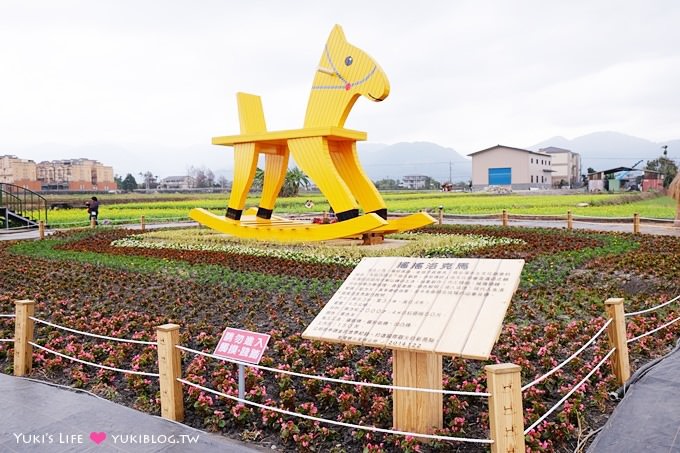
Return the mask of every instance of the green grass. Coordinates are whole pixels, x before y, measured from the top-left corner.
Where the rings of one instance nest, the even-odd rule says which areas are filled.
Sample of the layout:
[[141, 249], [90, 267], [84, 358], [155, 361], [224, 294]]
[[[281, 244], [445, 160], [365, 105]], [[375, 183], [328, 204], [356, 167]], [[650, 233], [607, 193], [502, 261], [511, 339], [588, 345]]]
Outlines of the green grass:
[[[565, 215], [569, 209], [575, 215], [601, 217], [630, 217], [637, 212], [643, 217], [671, 219], [675, 216], [675, 202], [669, 197], [654, 197], [648, 194], [624, 194], [618, 195], [585, 193], [564, 195], [496, 195], [480, 193], [397, 192], [383, 194], [390, 212], [416, 212], [422, 210], [437, 212], [439, 206], [443, 206], [444, 212], [452, 214], [498, 214], [505, 209], [511, 214], [552, 215]], [[149, 195], [149, 202], [137, 201], [120, 204], [122, 195], [111, 195], [111, 203], [107, 204], [107, 195], [101, 195], [100, 219], [114, 223], [137, 223], [143, 214], [149, 223], [163, 219], [188, 219], [188, 212], [193, 208], [200, 207], [219, 214], [224, 214], [228, 198], [228, 194], [203, 194], [199, 197], [179, 200], [163, 201], [164, 196]], [[324, 196], [306, 194], [298, 197], [279, 198], [274, 212], [285, 214], [317, 213], [328, 210], [329, 206]], [[53, 210], [48, 213], [49, 224], [53, 227], [84, 226], [88, 223], [87, 213], [84, 209], [73, 209]], [[247, 201], [246, 206], [257, 206], [259, 198], [251, 195]], [[309, 198], [315, 203], [311, 210], [303, 205]], [[585, 207], [576, 206], [583, 203], [588, 203]], [[136, 201], [141, 197], [136, 194]]]
[[88, 231], [84, 231], [64, 239], [47, 239], [39, 241], [21, 241], [11, 247], [9, 252], [20, 255], [57, 261], [69, 261], [102, 266], [128, 272], [155, 273], [165, 276], [196, 281], [206, 284], [217, 284], [232, 288], [246, 288], [284, 294], [287, 292], [299, 294], [311, 291], [327, 296], [331, 296], [338, 286], [338, 281], [319, 279], [301, 279], [290, 276], [285, 277], [254, 272], [237, 272], [219, 265], [195, 264], [161, 258], [154, 258], [138, 256], [125, 256], [56, 249], [57, 245], [87, 237], [95, 233]]

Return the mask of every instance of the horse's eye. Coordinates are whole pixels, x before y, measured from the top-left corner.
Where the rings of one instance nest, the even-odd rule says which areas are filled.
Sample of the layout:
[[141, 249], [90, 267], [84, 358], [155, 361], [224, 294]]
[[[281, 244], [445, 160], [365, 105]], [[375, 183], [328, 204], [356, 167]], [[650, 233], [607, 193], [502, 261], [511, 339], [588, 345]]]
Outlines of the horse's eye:
[[351, 56], [347, 56], [345, 60], [345, 64], [346, 66], [350, 66], [353, 62], [353, 58]]

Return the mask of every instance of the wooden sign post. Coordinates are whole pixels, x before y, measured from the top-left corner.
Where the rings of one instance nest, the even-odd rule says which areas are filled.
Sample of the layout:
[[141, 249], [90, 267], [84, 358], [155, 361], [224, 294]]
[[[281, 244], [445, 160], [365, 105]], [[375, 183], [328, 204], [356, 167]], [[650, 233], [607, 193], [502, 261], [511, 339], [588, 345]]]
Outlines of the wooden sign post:
[[[433, 428], [443, 428], [443, 397], [442, 393], [436, 393], [402, 390], [394, 390], [393, 397], [393, 424], [397, 429], [410, 432], [427, 433]], [[432, 353], [412, 352], [393, 349], [393, 378], [395, 386], [425, 388], [437, 390], [442, 390], [442, 355]]]
[[[509, 302], [518, 284], [524, 260], [517, 260], [450, 258], [434, 259], [406, 257], [363, 258], [331, 299], [303, 333], [304, 338], [393, 349], [393, 376], [395, 386], [427, 388], [437, 390], [442, 389], [442, 355], [448, 355], [483, 360], [487, 359], [498, 337]], [[400, 430], [423, 433], [442, 427], [443, 403], [442, 393], [394, 390], [393, 425]]]

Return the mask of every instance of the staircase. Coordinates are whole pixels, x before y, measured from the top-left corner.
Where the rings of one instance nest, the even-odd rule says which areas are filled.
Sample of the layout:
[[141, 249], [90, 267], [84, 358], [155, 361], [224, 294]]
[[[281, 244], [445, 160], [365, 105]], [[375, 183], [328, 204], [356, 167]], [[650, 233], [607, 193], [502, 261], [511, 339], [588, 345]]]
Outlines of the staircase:
[[4, 232], [15, 229], [22, 228], [34, 228], [38, 227], [40, 220], [47, 224], [47, 203], [45, 198], [35, 192], [22, 187], [6, 183], [0, 183], [0, 232]]

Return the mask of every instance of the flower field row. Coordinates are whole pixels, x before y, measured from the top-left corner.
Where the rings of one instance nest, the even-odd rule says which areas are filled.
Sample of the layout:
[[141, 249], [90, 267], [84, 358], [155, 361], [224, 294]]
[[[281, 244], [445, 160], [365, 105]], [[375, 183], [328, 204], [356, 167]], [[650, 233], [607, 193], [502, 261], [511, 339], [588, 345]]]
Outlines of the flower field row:
[[523, 244], [522, 239], [516, 239], [470, 235], [453, 235], [411, 234], [393, 235], [392, 248], [370, 249], [357, 245], [360, 241], [350, 245], [332, 246], [289, 245], [273, 247], [269, 244], [252, 241], [245, 241], [229, 237], [211, 230], [198, 230], [194, 228], [153, 232], [125, 237], [110, 243], [115, 247], [204, 251], [223, 252], [231, 254], [289, 259], [293, 261], [317, 264], [336, 264], [355, 267], [364, 256], [424, 256], [428, 257], [458, 255], [477, 249], [500, 245]]
[[[154, 327], [171, 321], [181, 326], [181, 345], [212, 353], [223, 329], [228, 326], [272, 334], [263, 365], [305, 373], [391, 384], [391, 354], [389, 350], [332, 344], [302, 339], [300, 335], [351, 270], [350, 262], [316, 262], [307, 258], [313, 249], [277, 256], [259, 254], [246, 243], [243, 249], [199, 249], [115, 247], [113, 241], [128, 241], [133, 232], [104, 229], [61, 234], [42, 242], [0, 243], [0, 313], [12, 313], [14, 299], [36, 299], [36, 316], [71, 328], [125, 338], [154, 340]], [[427, 256], [433, 236], [456, 243], [463, 236], [503, 239], [478, 248], [440, 250], [436, 255], [526, 259], [521, 283], [512, 301], [500, 336], [488, 362], [444, 357], [443, 386], [449, 390], [486, 391], [484, 364], [512, 362], [522, 366], [522, 383], [531, 381], [570, 355], [605, 323], [603, 301], [610, 297], [625, 297], [627, 312], [653, 306], [680, 294], [680, 242], [678, 238], [549, 230], [445, 225], [423, 229], [422, 253]], [[255, 409], [187, 387], [185, 397], [186, 420], [190, 425], [286, 451], [484, 451], [484, 447], [438, 442], [423, 445], [412, 439], [345, 429], [284, 416], [265, 409]], [[387, 428], [391, 426], [392, 397], [388, 390], [329, 383], [248, 369], [246, 379], [247, 400], [324, 418]], [[611, 373], [605, 365], [555, 413], [527, 436], [527, 446], [533, 451], [572, 451], [581, 430], [599, 428], [614, 406], [608, 395], [615, 387]], [[159, 390], [157, 380], [96, 369], [41, 352], [34, 352], [34, 375], [87, 389], [105, 397], [151, 413], [159, 413]], [[111, 343], [36, 326], [36, 343], [65, 354], [111, 366], [153, 372], [157, 369], [154, 346]], [[525, 422], [528, 426], [589, 372], [609, 349], [604, 338], [569, 365], [524, 393]], [[446, 395], [444, 399], [444, 427], [441, 434], [482, 438], [489, 436], [486, 399]], [[238, 392], [237, 368], [219, 361], [183, 353], [183, 376], [188, 380], [234, 396]], [[629, 345], [633, 368], [667, 351], [676, 342], [680, 329], [678, 324]], [[671, 305], [660, 311], [628, 319], [628, 335], [634, 337], [679, 315], [680, 307]], [[7, 374], [12, 370], [12, 343], [0, 343], [0, 363]], [[130, 241], [180, 243], [177, 233], [165, 232]], [[13, 320], [0, 318], [0, 339], [13, 336]], [[187, 234], [187, 244], [200, 243], [200, 237]], [[332, 257], [331, 248], [324, 248], [319, 256]]]
[[[673, 219], [675, 211], [675, 203], [668, 197], [658, 197], [654, 194], [632, 194], [620, 195], [598, 194], [542, 195], [494, 195], [479, 193], [389, 193], [384, 195], [389, 210], [393, 212], [416, 212], [422, 210], [437, 212], [440, 205], [449, 214], [499, 214], [504, 209], [514, 214], [555, 215], [565, 215], [569, 209], [574, 215], [604, 217], [630, 217], [637, 212], [643, 217]], [[100, 219], [114, 223], [118, 222], [137, 223], [143, 214], [150, 222], [162, 219], [188, 219], [188, 210], [199, 207], [223, 215], [226, 208], [227, 194], [217, 194], [206, 198], [168, 201], [157, 201], [108, 204], [104, 196], [100, 210]], [[322, 195], [306, 195], [300, 197], [279, 199], [275, 209], [276, 213], [301, 214], [318, 213], [329, 210], [329, 205]], [[50, 210], [49, 216], [50, 226], [87, 225], [88, 219], [85, 209]], [[249, 197], [245, 206], [257, 206], [259, 198]], [[304, 207], [308, 198], [314, 202], [313, 208]], [[588, 206], [578, 206], [584, 203]]]

